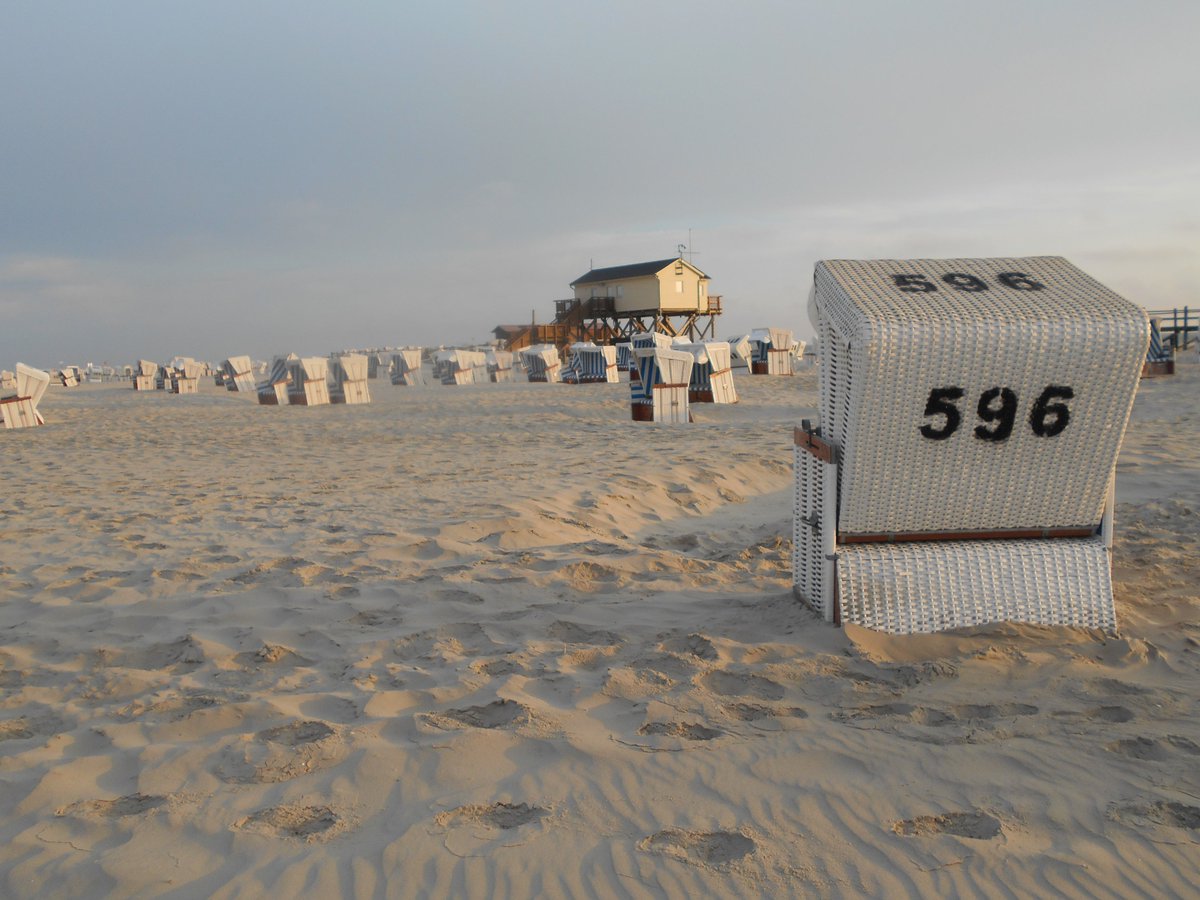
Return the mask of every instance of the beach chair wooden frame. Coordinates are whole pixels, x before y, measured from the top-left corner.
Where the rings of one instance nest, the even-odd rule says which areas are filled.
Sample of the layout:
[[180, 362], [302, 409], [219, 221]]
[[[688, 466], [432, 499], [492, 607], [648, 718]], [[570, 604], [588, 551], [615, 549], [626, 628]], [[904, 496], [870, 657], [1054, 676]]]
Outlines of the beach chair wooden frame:
[[928, 632], [1000, 621], [1115, 628], [1116, 618], [1111, 585], [1112, 503], [1115, 465], [1150, 336], [1145, 311], [1104, 287], [1059, 257], [1014, 259], [830, 261], [817, 263], [810, 317], [818, 323], [821, 366], [821, 424], [794, 432], [793, 582], [795, 594], [827, 618], [894, 633]]
[[12, 381], [14, 394], [0, 398], [0, 419], [5, 430], [39, 426], [46, 423], [38, 410], [38, 406], [49, 385], [50, 376], [48, 372], [31, 367], [21, 363], [17, 363]]
[[288, 398], [290, 405], [312, 406], [327, 405], [331, 402], [328, 385], [328, 359], [321, 357], [291, 359], [287, 361], [289, 377]]
[[355, 354], [344, 354], [333, 358], [331, 368], [333, 380], [333, 385], [330, 391], [330, 399], [332, 403], [341, 403], [353, 405], [370, 403], [371, 399], [368, 384], [368, 375], [369, 361], [367, 355]]

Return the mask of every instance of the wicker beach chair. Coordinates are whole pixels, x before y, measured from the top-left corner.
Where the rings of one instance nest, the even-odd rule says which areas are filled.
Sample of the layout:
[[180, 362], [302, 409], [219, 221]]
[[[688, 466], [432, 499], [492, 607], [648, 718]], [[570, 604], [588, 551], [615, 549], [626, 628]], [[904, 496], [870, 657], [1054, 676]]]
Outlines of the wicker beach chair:
[[514, 355], [512, 351], [489, 349], [486, 353], [488, 379], [493, 383], [513, 382], [513, 365]]
[[406, 386], [425, 385], [422, 369], [422, 348], [405, 348], [392, 354], [392, 368], [391, 381], [393, 385]]
[[694, 365], [694, 358], [691, 353], [659, 347], [635, 347], [633, 354], [638, 367], [639, 379], [630, 381], [631, 395], [631, 416], [633, 420], [675, 424], [691, 422], [689, 395], [691, 371]]
[[1162, 338], [1159, 319], [1153, 316], [1150, 320], [1150, 340], [1146, 358], [1142, 372], [1143, 378], [1171, 375], [1175, 374], [1175, 364], [1173, 348], [1165, 343]]
[[728, 404], [737, 403], [737, 396], [732, 374], [729, 343], [721, 341], [679, 344], [674, 349], [692, 354], [695, 361], [691, 373], [689, 392], [689, 402]]
[[155, 390], [159, 367], [157, 363], [147, 360], [139, 360], [137, 366], [131, 370], [131, 377], [132, 385], [135, 390], [144, 391]]
[[291, 361], [298, 359], [295, 354], [275, 355], [268, 367], [266, 377], [255, 386], [260, 405], [289, 405], [288, 391], [290, 378], [288, 366]]
[[525, 348], [520, 351], [520, 355], [526, 370], [529, 382], [557, 383], [561, 381], [562, 365], [557, 347], [549, 344], [540, 344]]
[[753, 351], [750, 366], [752, 374], [761, 375], [793, 375], [792, 360], [793, 334], [789, 329], [773, 328], [755, 329], [748, 338]]
[[289, 382], [288, 389], [289, 404], [309, 406], [326, 405], [331, 402], [327, 380], [328, 376], [328, 359], [321, 357], [288, 359], [287, 364]]
[[222, 364], [223, 379], [224, 385], [229, 391], [251, 393], [256, 391], [256, 384], [253, 369], [253, 364], [248, 356], [236, 356], [225, 359]]
[[0, 423], [6, 429], [32, 427], [45, 424], [44, 419], [38, 410], [38, 406], [48, 387], [50, 380], [49, 372], [37, 369], [18, 362], [11, 380], [13, 387], [5, 389], [5, 394], [0, 397]]
[[330, 389], [330, 399], [332, 403], [359, 404], [367, 404], [371, 401], [368, 384], [369, 357], [362, 354], [343, 354], [332, 358], [330, 367], [333, 383]]
[[197, 394], [199, 381], [205, 366], [188, 357], [173, 361], [170, 389], [173, 394]]
[[810, 316], [819, 325], [820, 427], [795, 430], [794, 592], [827, 618], [894, 633], [928, 632], [1000, 621], [1113, 628], [1115, 623], [1110, 567], [1112, 486], [1116, 460], [1150, 338], [1146, 314], [1061, 258], [827, 261], [817, 263]]

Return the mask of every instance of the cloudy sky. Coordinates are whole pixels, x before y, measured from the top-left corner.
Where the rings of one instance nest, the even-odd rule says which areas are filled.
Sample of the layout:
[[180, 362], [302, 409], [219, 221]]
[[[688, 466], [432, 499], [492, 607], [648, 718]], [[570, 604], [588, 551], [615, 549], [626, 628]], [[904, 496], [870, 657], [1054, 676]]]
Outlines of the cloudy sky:
[[572, 280], [590, 268], [669, 257], [685, 242], [726, 303], [720, 335], [776, 323], [810, 334], [804, 305], [813, 262], [820, 258], [1064, 255], [1119, 292], [1151, 308], [1200, 304], [1200, 2], [1021, 0], [978, 2], [646, 0], [607, 2], [206, 2], [11, 0], [0, 12], [0, 364], [77, 362], [325, 352], [343, 347], [480, 341], [499, 323], [547, 319]]

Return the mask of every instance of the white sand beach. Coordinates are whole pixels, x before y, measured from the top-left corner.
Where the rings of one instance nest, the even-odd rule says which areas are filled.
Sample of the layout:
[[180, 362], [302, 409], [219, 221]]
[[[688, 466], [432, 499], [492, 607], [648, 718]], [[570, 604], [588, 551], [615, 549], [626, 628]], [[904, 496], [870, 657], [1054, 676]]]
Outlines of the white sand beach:
[[0, 895], [7, 897], [205, 897], [1196, 896], [1200, 853], [1200, 365], [1180, 363], [1177, 376], [1143, 381], [1120, 459], [1114, 572], [1120, 634], [1008, 625], [909, 639], [826, 625], [791, 596], [791, 427], [817, 411], [816, 369], [788, 378], [738, 377], [739, 405], [694, 407], [695, 425], [673, 428], [630, 422], [627, 385], [515, 384], [404, 388], [373, 380], [370, 406], [266, 407], [204, 381], [196, 397], [132, 391], [126, 383], [51, 389], [40, 406], [48, 425], [0, 435]]

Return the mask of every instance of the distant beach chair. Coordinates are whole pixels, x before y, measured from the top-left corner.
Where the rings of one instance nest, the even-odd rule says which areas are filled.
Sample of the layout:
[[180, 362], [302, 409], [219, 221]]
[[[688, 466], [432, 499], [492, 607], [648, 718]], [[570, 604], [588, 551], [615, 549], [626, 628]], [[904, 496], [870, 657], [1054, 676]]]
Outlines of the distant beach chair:
[[755, 329], [749, 337], [753, 350], [751, 373], [757, 375], [793, 375], [792, 356], [793, 334], [790, 330], [778, 328]]
[[248, 356], [234, 356], [223, 361], [222, 367], [224, 386], [232, 392], [257, 393], [252, 361]]
[[615, 345], [617, 356], [617, 365], [619, 371], [629, 372], [634, 366], [631, 342], [620, 342]]
[[487, 370], [490, 381], [494, 383], [513, 382], [513, 364], [514, 354], [510, 351], [491, 349], [486, 352], [487, 362]]
[[641, 349], [654, 348], [669, 349], [674, 345], [671, 337], [656, 331], [640, 332], [632, 335], [630, 340], [632, 365], [630, 369], [630, 381], [640, 379], [641, 366], [636, 357], [636, 350]]
[[617, 366], [617, 349], [612, 346], [600, 346], [590, 342], [578, 342], [570, 346], [571, 366], [563, 371], [562, 380], [566, 383], [588, 384], [593, 383], [619, 383], [619, 376]]
[[649, 421], [671, 424], [687, 423], [691, 421], [689, 398], [690, 378], [695, 359], [691, 353], [654, 346], [635, 348], [633, 352], [639, 370], [639, 379], [630, 382], [631, 396], [631, 418], [636, 421]]
[[72, 366], [64, 366], [57, 372], [60, 383], [63, 387], [73, 387], [78, 386], [80, 382], [79, 371], [78, 367]]
[[435, 355], [435, 375], [446, 385], [466, 385], [488, 381], [486, 356], [483, 352], [457, 348], [439, 351]]
[[370, 395], [368, 387], [368, 356], [359, 354], [346, 354], [332, 358], [333, 388], [329, 391], [331, 403], [359, 404], [370, 404]]
[[392, 354], [392, 368], [391, 381], [393, 385], [411, 386], [424, 385], [425, 381], [422, 370], [422, 348], [405, 348]]
[[1175, 364], [1173, 348], [1163, 341], [1160, 328], [1160, 322], [1158, 318], [1150, 317], [1150, 342], [1142, 373], [1142, 378], [1150, 378], [1171, 375], [1175, 375]]
[[1014, 259], [818, 261], [812, 315], [819, 329], [820, 425], [797, 428], [794, 437], [795, 493], [792, 560], [794, 592], [830, 621], [851, 623], [895, 634], [930, 632], [1004, 621], [1114, 629], [1116, 625], [1111, 576], [1113, 479], [1116, 463], [1149, 341], [1147, 314], [1057, 256]]
[[289, 380], [288, 397], [290, 405], [300, 405], [309, 406], [326, 405], [331, 403], [327, 380], [328, 374], [328, 359], [321, 357], [288, 359], [287, 364]]
[[728, 404], [737, 403], [737, 395], [732, 373], [729, 344], [723, 341], [677, 344], [675, 350], [691, 353], [695, 361], [691, 373], [689, 392], [689, 402]]
[[727, 342], [730, 348], [731, 364], [732, 368], [743, 368], [750, 369], [753, 361], [754, 347], [750, 340], [749, 334], [731, 338]]
[[561, 375], [562, 365], [557, 347], [549, 344], [542, 344], [528, 347], [521, 350], [520, 355], [526, 369], [529, 382], [557, 383], [561, 381]]
[[159, 370], [159, 364], [146, 360], [139, 360], [137, 366], [132, 372], [132, 385], [135, 390], [148, 391], [156, 389]]
[[288, 363], [299, 358], [294, 354], [273, 356], [264, 380], [256, 384], [256, 391], [260, 405], [289, 405], [288, 389], [290, 382], [290, 375], [288, 367]]
[[0, 392], [16, 391], [16, 380], [14, 372], [7, 370], [0, 370]]
[[174, 366], [174, 372], [171, 383], [171, 392], [178, 395], [189, 394], [197, 394], [199, 381], [205, 365], [187, 357], [177, 361], [178, 365]]
[[38, 410], [38, 406], [50, 382], [50, 373], [21, 363], [17, 363], [13, 377], [12, 395], [0, 397], [0, 415], [5, 429], [32, 427], [44, 424], [44, 419]]

